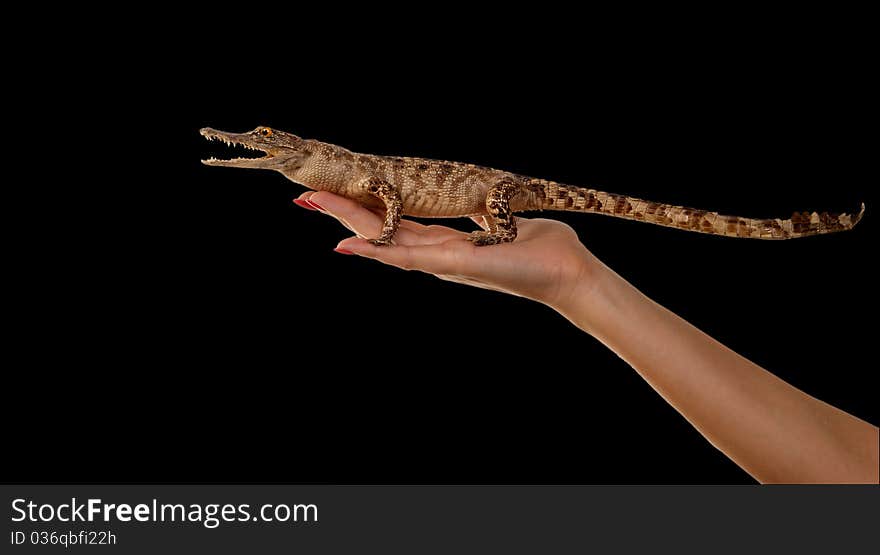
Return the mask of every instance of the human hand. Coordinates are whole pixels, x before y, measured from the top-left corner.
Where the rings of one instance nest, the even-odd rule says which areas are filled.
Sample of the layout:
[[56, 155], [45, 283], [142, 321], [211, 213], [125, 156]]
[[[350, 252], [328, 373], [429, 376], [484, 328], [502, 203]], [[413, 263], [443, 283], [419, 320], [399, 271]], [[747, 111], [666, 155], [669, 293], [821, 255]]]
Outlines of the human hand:
[[426, 226], [403, 219], [392, 246], [375, 246], [361, 237], [376, 237], [382, 228], [382, 217], [353, 201], [325, 192], [307, 192], [295, 201], [298, 205], [328, 213], [360, 236], [340, 241], [337, 251], [375, 259], [404, 269], [428, 272], [442, 279], [522, 296], [547, 304], [617, 353], [717, 448], [762, 482], [877, 483], [878, 428], [800, 391], [716, 341], [675, 314], [650, 300], [604, 265], [581, 244], [573, 230], [561, 222], [542, 219], [518, 219], [519, 236], [514, 242], [478, 248], [466, 240], [468, 233], [437, 225]]
[[[592, 283], [596, 271], [604, 267], [583, 245], [572, 228], [555, 220], [517, 218], [518, 234], [516, 241], [492, 246], [477, 247], [465, 239], [469, 234], [445, 226], [421, 224], [403, 219], [392, 246], [376, 246], [363, 239], [377, 236], [382, 228], [382, 217], [354, 201], [326, 192], [309, 191], [294, 201], [300, 206], [319, 210], [334, 217], [359, 236], [341, 241], [335, 250], [344, 254], [356, 254], [407, 270], [417, 270], [433, 274], [441, 279], [530, 298], [559, 309], [565, 305], [577, 289], [579, 295]], [[472, 219], [482, 226], [482, 217]]]

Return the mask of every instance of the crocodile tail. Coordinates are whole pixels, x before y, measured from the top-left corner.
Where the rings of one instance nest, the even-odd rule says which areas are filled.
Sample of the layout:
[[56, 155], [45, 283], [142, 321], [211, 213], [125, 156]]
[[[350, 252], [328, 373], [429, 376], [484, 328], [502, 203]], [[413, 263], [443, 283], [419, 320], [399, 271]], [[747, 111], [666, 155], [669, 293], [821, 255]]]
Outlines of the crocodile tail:
[[632, 197], [590, 189], [559, 184], [543, 180], [538, 186], [544, 194], [537, 194], [539, 209], [589, 212], [656, 224], [691, 231], [733, 237], [764, 239], [789, 239], [850, 230], [862, 219], [865, 208], [864, 202], [858, 214], [854, 215], [847, 214], [795, 212], [789, 219], [757, 219], [726, 215], [674, 205], [647, 201]]

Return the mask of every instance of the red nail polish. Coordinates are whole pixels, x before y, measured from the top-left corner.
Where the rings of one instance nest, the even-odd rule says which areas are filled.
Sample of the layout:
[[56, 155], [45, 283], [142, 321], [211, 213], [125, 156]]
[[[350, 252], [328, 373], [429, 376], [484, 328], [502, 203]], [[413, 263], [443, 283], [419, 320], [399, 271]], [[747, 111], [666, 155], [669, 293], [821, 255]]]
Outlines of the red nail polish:
[[306, 202], [314, 209], [323, 212], [325, 211], [324, 208], [319, 205], [313, 201], [311, 200], [307, 200]]
[[307, 202], [307, 201], [299, 199], [294, 199], [293, 201], [296, 205], [309, 210], [317, 210], [312, 206]]
[[335, 252], [346, 255], [351, 255], [355, 254], [351, 251], [337, 247], [337, 248], [334, 249]]

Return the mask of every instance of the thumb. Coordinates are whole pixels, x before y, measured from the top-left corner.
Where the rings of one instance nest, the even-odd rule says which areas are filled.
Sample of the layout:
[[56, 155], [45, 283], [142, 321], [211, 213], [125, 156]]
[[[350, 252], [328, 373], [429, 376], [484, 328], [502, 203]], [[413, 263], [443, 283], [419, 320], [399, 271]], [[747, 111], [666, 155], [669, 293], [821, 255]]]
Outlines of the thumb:
[[392, 245], [376, 246], [361, 238], [350, 238], [342, 241], [336, 247], [337, 252], [349, 253], [369, 258], [406, 270], [417, 270], [434, 274], [442, 274], [451, 273], [453, 258], [451, 250], [444, 244], [416, 246]]

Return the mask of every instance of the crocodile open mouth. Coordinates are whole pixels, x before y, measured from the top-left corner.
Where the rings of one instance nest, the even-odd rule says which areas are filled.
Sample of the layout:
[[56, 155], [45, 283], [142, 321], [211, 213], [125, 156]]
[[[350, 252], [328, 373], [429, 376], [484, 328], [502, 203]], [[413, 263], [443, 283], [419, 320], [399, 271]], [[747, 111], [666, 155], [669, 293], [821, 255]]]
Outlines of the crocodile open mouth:
[[[201, 162], [207, 165], [233, 165], [237, 163], [270, 158], [273, 156], [265, 149], [250, 143], [247, 136], [242, 137], [238, 135], [228, 134], [210, 129], [203, 129], [199, 132], [211, 142], [221, 143], [227, 147], [221, 155], [219, 147], [216, 154], [207, 159], [203, 159]], [[236, 157], [227, 157], [230, 153], [229, 148], [232, 148], [231, 154]]]

